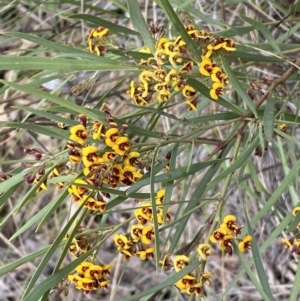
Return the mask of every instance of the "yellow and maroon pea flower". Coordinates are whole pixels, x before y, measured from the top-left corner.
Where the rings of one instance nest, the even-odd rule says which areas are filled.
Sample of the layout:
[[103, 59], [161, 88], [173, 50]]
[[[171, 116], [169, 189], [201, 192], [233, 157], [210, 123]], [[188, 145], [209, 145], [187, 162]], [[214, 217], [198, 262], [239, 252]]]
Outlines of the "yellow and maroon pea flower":
[[233, 52], [231, 51], [236, 51], [235, 45], [235, 41], [232, 39], [227, 38], [229, 39], [224, 39], [223, 47], [226, 51]]
[[183, 74], [190, 73], [192, 72], [193, 65], [193, 61], [190, 61], [185, 64], [183, 66], [179, 71], [179, 73], [185, 73]]
[[141, 260], [145, 260], [149, 258], [150, 259], [154, 259], [154, 256], [155, 248], [145, 248], [147, 249], [143, 249], [136, 252], [137, 255], [139, 255]]
[[174, 268], [177, 273], [179, 271], [185, 267], [190, 263], [190, 259], [185, 255], [176, 255], [174, 258]]
[[235, 239], [235, 236], [231, 234], [226, 234], [228, 235], [225, 235], [222, 239], [220, 243], [220, 249], [226, 253], [230, 256], [232, 256], [232, 240]]
[[187, 274], [181, 279], [177, 282], [176, 282], [175, 286], [178, 287], [181, 292], [184, 293], [186, 292], [186, 289], [194, 286], [196, 282], [196, 277], [190, 274]]
[[75, 269], [78, 274], [83, 276], [85, 272], [89, 267], [93, 265], [93, 263], [91, 262], [82, 262], [79, 266], [75, 267], [77, 268]]
[[185, 85], [182, 91], [183, 96], [187, 99], [189, 100], [193, 99], [196, 94], [196, 90], [191, 86], [187, 85]]
[[79, 144], [82, 145], [85, 143], [85, 139], [88, 137], [88, 133], [85, 128], [84, 125], [79, 124], [81, 125], [77, 125], [70, 128], [70, 134], [69, 139], [74, 141]]
[[135, 243], [139, 242], [140, 239], [142, 235], [142, 233], [144, 226], [141, 224], [134, 224], [133, 226], [132, 224], [130, 231], [131, 237], [133, 242]]
[[109, 32], [108, 28], [100, 27], [96, 28], [98, 29], [92, 29], [88, 36], [88, 40], [97, 38], [101, 38], [106, 36], [110, 33]]
[[115, 234], [114, 237], [114, 241], [117, 247], [117, 250], [120, 251], [126, 250], [130, 249], [131, 243], [128, 238], [124, 235], [122, 234]]
[[88, 185], [89, 184], [85, 181], [81, 179], [76, 179], [72, 185], [68, 189], [69, 194], [73, 196], [73, 200], [76, 201], [77, 201], [83, 197], [83, 196], [88, 190], [87, 188], [80, 186], [76, 186], [81, 184], [86, 185]]
[[211, 255], [211, 248], [209, 244], [199, 244], [197, 250], [197, 251], [199, 255], [203, 260], [207, 260], [207, 257]]
[[148, 85], [152, 81], [153, 77], [154, 76], [152, 71], [146, 70], [144, 70], [140, 73], [139, 78], [139, 82], [144, 85], [144, 84]]
[[292, 212], [293, 216], [296, 216], [300, 211], [300, 207], [295, 207]]
[[230, 234], [233, 232], [236, 236], [237, 235], [241, 233], [241, 227], [237, 226], [236, 221], [236, 217], [233, 215], [228, 215], [224, 217], [223, 222], [220, 227], [226, 229], [227, 233]]
[[163, 205], [164, 195], [165, 197], [165, 191], [166, 193], [165, 189], [160, 189], [162, 190], [158, 190], [156, 194], [156, 204], [159, 205]]
[[252, 249], [251, 244], [252, 239], [253, 239], [251, 235], [247, 235], [242, 239], [243, 240], [239, 242], [238, 247], [240, 252], [242, 253], [247, 249], [251, 250]]
[[195, 110], [193, 111], [197, 111], [197, 106], [196, 108], [197, 103], [197, 99], [195, 97], [192, 101], [187, 99], [185, 102], [188, 106], [188, 111]]
[[143, 243], [147, 245], [151, 244], [153, 238], [155, 237], [154, 230], [153, 231], [154, 227], [151, 225], [147, 225], [149, 226], [144, 226], [142, 230], [141, 240], [142, 242]]
[[165, 44], [170, 41], [168, 40], [170, 39], [164, 38], [166, 37], [161, 37], [158, 41], [156, 46], [156, 50], [164, 50], [165, 48]]
[[157, 50], [154, 55], [155, 59], [156, 60], [158, 65], [163, 65], [167, 59], [168, 57], [165, 51], [161, 49], [162, 50]]
[[185, 293], [189, 295], [190, 295], [194, 293], [195, 293], [196, 296], [201, 296], [203, 295], [202, 286], [203, 286], [201, 282], [197, 282], [199, 283], [195, 283], [192, 287], [187, 287]]
[[106, 131], [105, 126], [101, 123], [97, 121], [95, 121], [93, 125], [93, 138], [94, 140], [99, 139], [103, 139], [105, 137], [105, 133]]
[[149, 219], [147, 215], [144, 214], [141, 208], [139, 208], [135, 210], [134, 213], [135, 216], [137, 220], [141, 225], [145, 225]]
[[214, 277], [212, 276], [214, 275], [210, 272], [204, 272], [200, 277], [200, 282], [203, 284], [210, 285], [210, 278]]
[[167, 102], [169, 100], [170, 96], [170, 92], [169, 90], [163, 89], [164, 90], [160, 90], [157, 94], [157, 100], [160, 102]]
[[177, 85], [178, 84], [180, 80], [180, 76], [177, 70], [175, 69], [171, 69], [168, 73], [165, 78], [165, 81], [168, 85], [170, 82], [173, 87]]
[[170, 56], [175, 53], [179, 53], [179, 55], [181, 55], [179, 51], [179, 49], [177, 45], [173, 42], [171, 41], [167, 41], [169, 42], [164, 43], [164, 50], [167, 55]]
[[138, 160], [136, 160], [140, 157], [140, 153], [136, 151], [132, 151], [125, 155], [125, 156], [123, 160], [124, 166], [134, 166], [137, 162], [138, 164]]
[[121, 156], [122, 156], [130, 149], [130, 145], [129, 138], [125, 136], [120, 136], [114, 141], [114, 145], [112, 146], [111, 146], [115, 153], [116, 153]]
[[153, 79], [158, 82], [163, 82], [167, 81], [164, 79], [166, 78], [167, 74], [166, 70], [162, 68], [157, 68], [159, 69], [154, 70], [153, 75]]
[[224, 85], [223, 83], [215, 82], [214, 82], [211, 90], [210, 91], [210, 95], [212, 99], [217, 100], [219, 96], [220, 95], [224, 95], [224, 93], [223, 89]]
[[111, 128], [107, 130], [105, 134], [105, 144], [110, 147], [112, 148], [114, 147], [116, 143], [115, 142], [119, 136], [119, 132], [118, 128]]
[[227, 236], [227, 232], [226, 229], [220, 228], [213, 232], [213, 233], [209, 238], [211, 242], [216, 243], [219, 241], [221, 241], [226, 234]]
[[183, 60], [180, 52], [179, 51], [177, 52], [172, 52], [169, 56], [169, 61], [172, 65], [175, 69], [179, 63], [180, 64], [181, 64]]
[[211, 80], [214, 82], [222, 83], [223, 84], [227, 84], [229, 83], [228, 78], [228, 76], [224, 73], [220, 67], [216, 66], [217, 67], [214, 67], [211, 73]]
[[162, 267], [161, 270], [164, 271], [166, 267], [174, 267], [174, 265], [173, 261], [170, 256], [170, 254], [169, 256], [168, 254], [164, 256], [164, 258], [159, 260], [159, 264], [163, 266]]
[[89, 146], [82, 148], [82, 160], [85, 167], [88, 167], [98, 162], [99, 156], [97, 155], [98, 149], [96, 146]]
[[203, 56], [201, 62], [199, 66], [199, 70], [200, 74], [204, 75], [205, 76], [211, 76], [211, 74], [213, 70], [214, 67], [216, 67], [216, 64], [212, 62], [210, 58], [204, 57]]

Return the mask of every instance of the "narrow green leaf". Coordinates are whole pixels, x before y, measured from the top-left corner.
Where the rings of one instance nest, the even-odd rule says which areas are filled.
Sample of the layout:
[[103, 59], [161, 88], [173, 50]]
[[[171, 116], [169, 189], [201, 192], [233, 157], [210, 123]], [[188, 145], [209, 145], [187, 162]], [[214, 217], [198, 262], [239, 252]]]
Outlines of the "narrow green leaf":
[[121, 26], [117, 24], [109, 22], [109, 21], [99, 18], [99, 17], [86, 14], [77, 14], [69, 16], [69, 18], [84, 20], [92, 23], [98, 26], [102, 26], [111, 30], [115, 32], [116, 33], [123, 33], [127, 35], [140, 35], [140, 33], [136, 31], [134, 31], [126, 27]]
[[272, 95], [274, 94], [270, 94], [268, 98], [267, 97], [267, 101], [264, 113], [263, 119], [265, 136], [266, 136], [268, 142], [272, 141], [273, 139], [274, 119], [275, 104], [276, 98]]
[[144, 41], [145, 45], [149, 47], [152, 54], [154, 54], [155, 50], [153, 39], [151, 34], [148, 28], [148, 26], [141, 12], [141, 9], [139, 3], [135, 0], [127, 0], [127, 4], [129, 9], [130, 19], [134, 27], [140, 34]]
[[164, 9], [173, 25], [176, 29], [178, 33], [182, 38], [185, 42], [187, 46], [192, 53], [196, 61], [199, 61], [201, 54], [195, 43], [191, 38], [187, 32], [184, 26], [181, 21], [176, 14], [168, 0], [163, 0], [162, 2], [161, 0], [161, 5]]
[[34, 132], [42, 134], [50, 137], [62, 139], [67, 140], [69, 135], [69, 133], [64, 130], [59, 128], [55, 128], [51, 126], [44, 126], [32, 123], [11, 122], [0, 122], [0, 125], [4, 127], [14, 128], [19, 129], [25, 129]]
[[[82, 55], [93, 60], [99, 60], [103, 62], [109, 63], [112, 61], [111, 60], [103, 57], [99, 57], [90, 53], [86, 50], [82, 50], [74, 47], [66, 46], [57, 42], [53, 42], [33, 35], [31, 34], [16, 32], [5, 32], [4, 34], [8, 36], [22, 39], [30, 41], [37, 44], [48, 48], [49, 49], [64, 53], [70, 53], [77, 54], [79, 58]], [[32, 60], [30, 62], [34, 64], [36, 59], [39, 59], [39, 57], [31, 58], [33, 57], [18, 57], [23, 59], [27, 58]], [[9, 59], [11, 57], [9, 56], [2, 56]], [[41, 70], [45, 68], [40, 68]], [[27, 70], [31, 70], [33, 69], [29, 69]]]
[[[202, 196], [206, 189], [209, 182], [210, 182], [217, 172], [221, 164], [225, 158], [230, 149], [231, 149], [232, 143], [227, 146], [223, 152], [219, 157], [221, 159], [217, 160], [213, 165], [212, 164], [204, 176], [195, 190], [183, 213], [183, 214], [187, 214], [189, 212], [193, 212], [193, 209], [198, 206], [197, 205]], [[179, 240], [182, 236], [182, 234], [185, 229], [191, 213], [186, 217], [179, 223], [177, 227], [174, 235], [171, 241], [171, 244], [168, 251], [168, 254], [173, 254]], [[190, 171], [192, 167], [193, 166], [191, 166]]]
[[[49, 262], [50, 259], [56, 251], [58, 247], [62, 241], [65, 237], [69, 229], [72, 225], [76, 219], [79, 214], [82, 210], [84, 204], [82, 204], [70, 219], [59, 235], [55, 240], [52, 245], [43, 258], [34, 274], [31, 278], [29, 282], [23, 295], [23, 296], [22, 300], [26, 300], [30, 297], [30, 292], [35, 291], [35, 288], [33, 291], [32, 289], [35, 283], [36, 282], [46, 266]], [[28, 299], [31, 300], [37, 300], [41, 295], [38, 298], [34, 299]]]
[[254, 263], [261, 286], [268, 298], [267, 300], [271, 301], [274, 300], [267, 277], [266, 272], [264, 269], [258, 246], [251, 226], [248, 218], [246, 208], [244, 208], [245, 210], [245, 214], [247, 226], [247, 229], [249, 233], [253, 238], [251, 242], [253, 259], [254, 259]]
[[[204, 168], [208, 167], [208, 166], [216, 164], [220, 162], [220, 160], [212, 160], [210, 161], [191, 164], [188, 170], [187, 171], [187, 166], [180, 167], [174, 170], [173, 170], [172, 174], [168, 173], [162, 174], [155, 177], [154, 180], [155, 183], [161, 183], [171, 181], [173, 181], [177, 179], [184, 178], [199, 171]], [[139, 190], [141, 188], [145, 186], [150, 184], [150, 178], [144, 176], [144, 177], [134, 184], [127, 190], [126, 194], [128, 195]], [[164, 167], [167, 163], [166, 161], [162, 167]]]
[[247, 163], [247, 160], [251, 155], [253, 151], [256, 147], [258, 145], [259, 139], [260, 138], [256, 137], [251, 144], [247, 147], [246, 151], [241, 154], [233, 164], [232, 164], [223, 172], [212, 181], [209, 184], [207, 188], [207, 189], [211, 189], [213, 187], [218, 183], [225, 177], [236, 170], [242, 166]]
[[131, 66], [121, 65], [118, 61], [109, 60], [109, 62], [101, 60], [103, 59], [97, 56], [98, 60], [94, 61], [89, 59], [82, 59], [60, 58], [40, 57], [4, 56], [0, 56], [0, 70], [42, 70], [65, 71], [77, 71], [81, 70], [100, 71], [120, 71], [124, 70], [129, 71], [136, 71], [139, 69], [135, 66]]
[[241, 18], [245, 20], [247, 22], [252, 25], [263, 34], [275, 51], [278, 54], [282, 55], [280, 48], [278, 45], [278, 43], [275, 39], [272, 34], [269, 30], [264, 24], [260, 22], [242, 15]]
[[257, 117], [257, 112], [255, 106], [253, 102], [239, 81], [236, 77], [234, 73], [231, 69], [230, 66], [225, 57], [221, 57], [221, 59], [225, 73], [228, 75], [230, 83], [231, 83], [236, 90], [239, 95], [242, 99], [244, 101], [245, 101], [248, 106], [256, 117]]
[[[0, 268], [0, 277], [5, 275], [10, 272], [14, 270], [20, 266], [28, 262], [33, 262], [35, 258], [36, 258], [46, 253], [51, 247], [52, 246], [46, 246], [37, 251], [35, 251], [25, 256]], [[66, 244], [66, 240], [65, 240], [61, 242], [58, 247], [60, 247]]]
[[[14, 83], [2, 80], [3, 83], [17, 90], [19, 90], [29, 94], [34, 95], [41, 98], [41, 99], [45, 99], [58, 105], [65, 107], [78, 113], [79, 114], [83, 114], [92, 119], [97, 120], [100, 122], [106, 122], [106, 120], [103, 112], [95, 112], [91, 110], [89, 110], [74, 103], [68, 100], [66, 100], [60, 97], [50, 93], [30, 87], [26, 85], [21, 85]], [[66, 131], [62, 130], [60, 131], [64, 132]], [[55, 129], [56, 131], [59, 129]], [[64, 135], [62, 136], [65, 136], [65, 132]]]
[[292, 288], [291, 295], [289, 301], [294, 301], [299, 300], [299, 293], [300, 273], [300, 261], [298, 261], [298, 264], [296, 270], [296, 275], [294, 279]]

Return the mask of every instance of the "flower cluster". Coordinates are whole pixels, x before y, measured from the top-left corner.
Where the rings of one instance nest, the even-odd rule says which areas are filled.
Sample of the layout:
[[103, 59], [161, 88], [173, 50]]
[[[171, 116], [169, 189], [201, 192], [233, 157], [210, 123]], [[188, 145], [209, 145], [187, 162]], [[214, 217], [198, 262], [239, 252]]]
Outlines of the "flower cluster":
[[74, 282], [77, 289], [83, 290], [84, 294], [88, 294], [91, 290], [97, 290], [101, 288], [106, 289], [108, 285], [109, 281], [105, 276], [109, 276], [110, 274], [109, 269], [113, 266], [109, 265], [105, 265], [95, 264], [91, 262], [86, 261], [81, 263], [80, 265], [76, 267], [76, 273], [68, 275], [69, 281]]
[[[205, 284], [210, 285], [210, 279], [213, 275], [209, 272], [202, 272], [197, 269], [192, 272], [188, 273], [175, 283], [175, 285], [180, 291], [180, 292], [185, 294], [190, 295], [194, 293], [198, 296], [202, 296], [203, 292], [203, 285]], [[190, 258], [185, 255], [176, 255], [173, 260], [169, 255], [165, 255], [164, 259], [160, 260], [160, 264], [161, 264], [163, 269], [166, 267], [173, 267], [176, 272], [178, 272], [190, 264], [191, 261]], [[202, 247], [199, 245], [198, 249]]]
[[96, 28], [98, 29], [92, 29], [88, 36], [88, 48], [90, 52], [99, 56], [104, 54], [106, 51], [106, 43], [105, 38], [109, 35], [109, 31], [107, 28], [101, 27]]
[[226, 253], [230, 256], [232, 255], [233, 246], [232, 243], [233, 239], [238, 241], [238, 247], [240, 251], [240, 252], [244, 252], [246, 248], [247, 249], [251, 249], [251, 245], [252, 237], [253, 236], [247, 235], [242, 239], [237, 238], [237, 237], [241, 232], [241, 227], [239, 227], [236, 223], [236, 217], [233, 215], [229, 215], [225, 216], [221, 225], [210, 237], [210, 241], [214, 243], [220, 242], [220, 249]]
[[[152, 242], [155, 236], [153, 222], [153, 217], [152, 206], [150, 202], [144, 202], [139, 208], [135, 210], [134, 214], [138, 222], [137, 224], [132, 224], [130, 230], [130, 234], [125, 235], [121, 234], [116, 234], [114, 237], [115, 244], [117, 247], [118, 252], [124, 255], [125, 260], [131, 259], [130, 258], [135, 255], [139, 255], [141, 260], [149, 258], [154, 259], [154, 248], [149, 246]], [[164, 223], [163, 212], [163, 201], [165, 193], [165, 190], [159, 190], [156, 195], [157, 215], [157, 220], [159, 225], [162, 225]], [[167, 211], [165, 218], [166, 221], [170, 221], [171, 218]]]
[[[144, 65], [148, 67], [140, 73], [138, 84], [131, 80], [130, 88], [127, 93], [136, 105], [147, 105], [154, 97], [160, 102], [165, 102], [169, 100], [172, 95], [180, 90], [190, 109], [196, 110], [196, 90], [188, 84], [185, 78], [186, 74], [192, 73], [194, 63], [188, 51], [187, 45], [183, 40], [181, 36], [177, 36], [171, 39], [164, 37], [159, 38], [156, 43], [154, 56], [146, 60], [141, 60], [140, 65]], [[210, 95], [212, 99], [217, 100], [219, 95], [224, 94], [223, 88], [229, 83], [228, 77], [217, 64], [212, 59], [213, 53], [223, 49], [227, 52], [236, 50], [233, 39], [216, 38], [212, 38], [206, 31], [195, 29], [191, 24], [185, 27], [190, 37], [199, 45], [203, 47], [203, 55], [199, 64], [199, 70], [200, 74], [211, 77], [212, 83], [212, 87], [210, 91]], [[208, 42], [213, 39], [213, 43]], [[168, 67], [171, 63], [172, 68]]]
[[[69, 251], [73, 256], [77, 258], [91, 249], [92, 245], [94, 242], [97, 236], [96, 234], [86, 234], [77, 238], [75, 237], [73, 238], [71, 243], [69, 247]], [[77, 230], [77, 234], [82, 234], [86, 229], [82, 227], [79, 227]], [[69, 236], [69, 234], [67, 234], [66, 237], [67, 239]]]
[[[285, 239], [283, 238], [280, 240], [284, 243], [285, 247], [290, 249], [292, 253], [297, 253], [295, 254], [300, 255], [300, 238], [294, 236], [289, 239]], [[298, 215], [300, 211], [300, 207], [295, 207], [292, 212], [293, 216], [297, 216], [297, 213]], [[300, 228], [300, 223], [298, 223], [297, 228]]]
[[199, 71], [202, 75], [206, 77], [210, 77], [212, 83], [210, 91], [210, 95], [212, 99], [217, 100], [219, 95], [224, 95], [224, 87], [229, 84], [228, 76], [224, 73], [222, 69], [213, 59], [214, 53], [218, 53], [222, 49], [227, 52], [231, 52], [236, 50], [234, 40], [230, 39], [226, 39], [221, 37], [217, 37], [213, 39], [213, 43], [209, 43], [204, 49], [204, 53], [202, 57], [201, 56], [201, 61], [199, 65]]
[[[108, 111], [106, 111], [106, 115], [109, 122], [109, 128], [107, 128], [101, 123], [97, 121], [93, 123], [93, 131], [92, 138], [96, 141], [102, 141], [102, 144], [105, 148], [101, 156], [99, 146], [91, 145], [87, 145], [85, 141], [89, 137], [89, 133], [86, 128], [86, 123], [75, 126], [70, 129], [70, 139], [77, 143], [68, 143], [69, 149], [69, 160], [76, 164], [82, 161], [83, 165], [83, 172], [88, 183], [95, 186], [100, 187], [104, 184], [107, 184], [115, 188], [118, 184], [129, 185], [139, 180], [143, 175], [141, 172], [142, 166], [138, 160], [140, 153], [136, 151], [130, 151], [131, 147], [129, 139], [124, 133], [128, 126], [124, 124], [119, 128]], [[82, 117], [80, 120], [84, 120]]]

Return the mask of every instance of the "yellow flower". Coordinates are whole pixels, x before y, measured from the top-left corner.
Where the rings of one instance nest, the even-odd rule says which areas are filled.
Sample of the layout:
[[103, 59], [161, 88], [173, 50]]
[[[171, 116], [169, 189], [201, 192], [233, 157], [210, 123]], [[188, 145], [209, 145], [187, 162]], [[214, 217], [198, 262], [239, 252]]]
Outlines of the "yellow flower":
[[89, 184], [85, 181], [80, 179], [76, 179], [72, 185], [68, 189], [69, 194], [72, 195], [74, 200], [76, 201], [82, 198], [82, 197], [88, 190], [88, 189], [84, 187], [78, 186], [75, 184], [80, 184], [87, 185]]
[[165, 78], [165, 81], [168, 85], [171, 81], [172, 86], [174, 86], [179, 82], [180, 78], [180, 76], [177, 70], [175, 69], [171, 69], [168, 73]]
[[152, 237], [153, 239], [155, 235], [153, 229], [154, 227], [151, 225], [147, 225], [149, 226], [144, 226], [143, 231], [142, 229], [142, 234], [141, 239], [142, 243], [147, 244], [145, 245], [151, 244], [152, 240]]
[[84, 126], [80, 124], [81, 125], [77, 125], [70, 128], [70, 132], [71, 134], [69, 138], [69, 139], [74, 141], [81, 145], [85, 143], [85, 140], [88, 136], [88, 132], [87, 132], [85, 127]]
[[114, 147], [115, 146], [115, 142], [116, 140], [119, 136], [119, 132], [118, 128], [112, 128], [108, 130], [107, 130], [105, 134], [105, 144], [110, 147]]
[[142, 235], [142, 231], [144, 227], [144, 226], [140, 224], [136, 224], [131, 226], [131, 230], [130, 231], [133, 242], [138, 242], [140, 238]]
[[300, 210], [300, 207], [295, 207], [292, 212], [293, 215], [296, 216]]
[[285, 248], [292, 248], [293, 246], [292, 242], [293, 241], [289, 240], [282, 238], [281, 241], [285, 244]]
[[182, 91], [183, 96], [189, 100], [193, 98], [194, 98], [195, 94], [196, 94], [196, 90], [192, 87], [188, 85], [185, 85]]
[[94, 140], [98, 139], [102, 139], [105, 135], [105, 127], [102, 123], [95, 121], [94, 125], [93, 126], [93, 138]]
[[165, 48], [165, 43], [169, 42], [169, 40], [167, 38], [163, 37], [159, 39], [156, 47], [156, 50], [164, 50]]
[[185, 255], [177, 255], [176, 257], [175, 255], [174, 262], [174, 267], [176, 272], [180, 271], [182, 269], [187, 266], [190, 262], [190, 259]]
[[125, 136], [121, 136], [116, 139], [114, 143], [114, 146], [112, 146], [113, 150], [119, 155], [122, 156], [126, 153], [125, 152], [129, 150], [130, 148], [129, 138]]
[[140, 259], [142, 260], [146, 260], [148, 258], [153, 259], [154, 257], [154, 253], [155, 249], [153, 248], [149, 248], [145, 250], [141, 250], [135, 253], [138, 255], [140, 255]]
[[153, 72], [148, 70], [144, 70], [140, 73], [139, 78], [140, 83], [145, 84], [147, 84], [148, 85], [151, 81], [153, 77]]
[[245, 250], [246, 249], [250, 249], [251, 251], [251, 243], [252, 239], [253, 239], [251, 235], [247, 235], [241, 240], [243, 241], [240, 241], [238, 246], [239, 250], [239, 251], [243, 253]]
[[85, 167], [88, 167], [97, 162], [99, 157], [98, 156], [96, 153], [98, 152], [98, 148], [95, 146], [89, 146], [82, 148], [82, 160]]
[[140, 153], [136, 151], [132, 151], [126, 155], [123, 160], [124, 166], [129, 165], [133, 166], [133, 165], [139, 161], [136, 159], [140, 157]]
[[210, 76], [212, 71], [215, 66], [215, 65], [211, 60], [210, 58], [206, 57], [202, 57], [202, 60], [200, 64], [199, 69], [200, 74], [201, 74], [205, 76]]
[[232, 39], [225, 39], [224, 41], [225, 43], [223, 44], [223, 48], [228, 51], [236, 51], [235, 45], [235, 41]]
[[179, 73], [191, 73], [192, 71], [193, 65], [193, 61], [190, 61], [185, 64], [183, 66], [179, 71]]
[[210, 254], [211, 256], [211, 248], [209, 244], [199, 244], [197, 250], [199, 255], [202, 259], [207, 260], [207, 258]]
[[177, 45], [175, 45], [175, 43], [171, 41], [164, 43], [164, 50], [167, 55], [170, 56], [175, 52], [179, 53], [180, 55], [179, 50], [179, 49]]
[[216, 82], [214, 83], [213, 84], [212, 89], [210, 91], [210, 95], [212, 99], [217, 100], [219, 95], [224, 95], [223, 87], [224, 87], [223, 83], [220, 83]]
[[157, 100], [160, 102], [165, 102], [169, 100], [170, 96], [170, 92], [171, 91], [164, 89], [160, 91], [159, 91], [157, 95]]
[[190, 101], [191, 100], [186, 100], [185, 102], [188, 106], [188, 111], [195, 110], [193, 111], [197, 111], [197, 107], [196, 106], [197, 102], [196, 100]]
[[99, 27], [95, 30], [96, 29], [92, 29], [91, 33], [89, 35], [89, 39], [94, 38], [101, 38], [108, 35], [109, 31], [108, 28], [100, 27]]
[[161, 82], [165, 82], [166, 74], [167, 74], [165, 69], [159, 68], [155, 70], [154, 69], [153, 76], [153, 77], [156, 81]]
[[175, 69], [177, 66], [177, 64], [181, 64], [183, 59], [182, 58], [181, 53], [179, 52], [172, 52], [169, 56], [169, 61]]
[[164, 64], [164, 63], [167, 58], [166, 52], [163, 50], [157, 50], [154, 55], [154, 56], [156, 60], [158, 65], [160, 65]]
[[211, 235], [209, 239], [210, 239], [211, 242], [215, 243], [223, 239], [223, 238], [227, 233], [225, 229], [219, 228], [218, 230], [214, 231], [212, 235]]
[[114, 241], [117, 247], [118, 251], [122, 251], [130, 248], [130, 243], [128, 239], [125, 235], [121, 234], [115, 234], [114, 237]]

